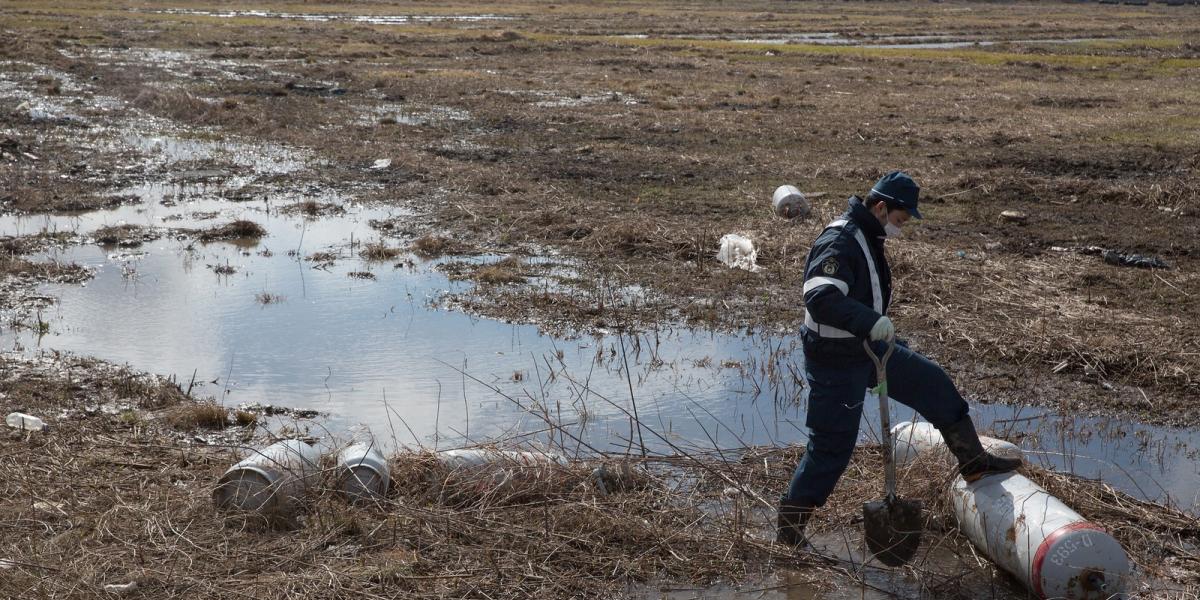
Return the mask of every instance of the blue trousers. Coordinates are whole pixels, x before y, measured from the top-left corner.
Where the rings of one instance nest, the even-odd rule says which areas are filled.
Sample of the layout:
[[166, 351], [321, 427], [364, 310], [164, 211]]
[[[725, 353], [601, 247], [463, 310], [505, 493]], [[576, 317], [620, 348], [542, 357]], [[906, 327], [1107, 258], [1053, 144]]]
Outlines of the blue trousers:
[[[876, 384], [875, 365], [869, 361], [848, 365], [824, 365], [816, 361], [808, 361], [806, 377], [810, 390], [806, 423], [811, 433], [806, 452], [794, 473], [786, 497], [790, 500], [823, 506], [849, 462], [857, 440], [866, 389]], [[940, 428], [957, 422], [968, 415], [969, 408], [944, 370], [934, 362], [898, 343], [887, 365], [887, 374], [889, 397], [912, 408], [936, 427]]]

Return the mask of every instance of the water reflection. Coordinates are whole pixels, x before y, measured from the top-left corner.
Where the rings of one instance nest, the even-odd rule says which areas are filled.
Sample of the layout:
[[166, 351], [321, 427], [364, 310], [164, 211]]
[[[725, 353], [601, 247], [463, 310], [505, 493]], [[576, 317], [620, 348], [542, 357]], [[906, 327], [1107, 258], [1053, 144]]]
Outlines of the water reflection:
[[[0, 218], [0, 233], [72, 229], [84, 234], [101, 225], [125, 221], [161, 227], [202, 226], [242, 217], [261, 223], [270, 234], [260, 242], [203, 244], [167, 235], [131, 254], [91, 245], [73, 247], [50, 256], [95, 268], [97, 276], [86, 286], [48, 285], [41, 291], [60, 300], [42, 313], [51, 331], [41, 339], [28, 331], [3, 331], [0, 344], [30, 352], [53, 349], [80, 353], [189, 381], [195, 373], [198, 389], [231, 405], [254, 402], [321, 409], [334, 429], [365, 424], [391, 444], [445, 448], [486, 439], [520, 436], [567, 450], [638, 451], [643, 442], [651, 452], [805, 442], [803, 363], [796, 338], [782, 333], [749, 332], [730, 334], [667, 328], [630, 337], [606, 332], [574, 338], [549, 337], [531, 325], [512, 325], [438, 308], [442, 293], [466, 291], [466, 284], [450, 281], [431, 264], [402, 258], [375, 264], [357, 257], [362, 243], [379, 238], [368, 221], [403, 217], [403, 212], [346, 205], [346, 215], [309, 220], [287, 214], [269, 202], [231, 203], [213, 197], [196, 201], [185, 189], [174, 206], [150, 203], [79, 215]], [[1097, 418], [1067, 418], [1039, 408], [977, 405], [972, 408], [981, 422], [1020, 442], [1038, 462], [1091, 477], [1101, 477], [1123, 491], [1188, 507], [1196, 507], [1198, 433]], [[862, 427], [864, 439], [874, 438], [878, 424], [869, 409]], [[339, 257], [330, 265], [303, 260], [317, 250]], [[264, 292], [284, 298], [265, 306], [255, 298]], [[559, 435], [546, 434], [547, 422], [567, 424]], [[895, 420], [912, 418], [911, 411], [897, 405]], [[350, 277], [348, 273], [372, 272], [374, 281]], [[217, 264], [233, 268], [233, 274], [215, 274]], [[642, 429], [629, 418], [636, 407]]]

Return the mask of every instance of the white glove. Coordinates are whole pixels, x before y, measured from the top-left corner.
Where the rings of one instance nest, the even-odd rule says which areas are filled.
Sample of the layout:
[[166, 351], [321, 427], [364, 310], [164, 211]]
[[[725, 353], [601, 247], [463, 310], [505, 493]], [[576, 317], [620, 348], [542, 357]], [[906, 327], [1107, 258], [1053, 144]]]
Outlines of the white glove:
[[891, 320], [885, 316], [881, 316], [879, 320], [874, 324], [869, 334], [872, 341], [891, 341], [895, 336], [895, 328]]

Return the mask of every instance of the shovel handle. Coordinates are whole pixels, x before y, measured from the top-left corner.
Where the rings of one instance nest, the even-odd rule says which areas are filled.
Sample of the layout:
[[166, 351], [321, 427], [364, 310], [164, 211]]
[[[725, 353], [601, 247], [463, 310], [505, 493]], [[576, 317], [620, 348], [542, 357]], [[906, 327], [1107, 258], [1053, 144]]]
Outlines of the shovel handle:
[[872, 348], [869, 340], [864, 339], [863, 344], [865, 351], [875, 365], [878, 384], [878, 394], [880, 406], [881, 435], [884, 448], [885, 486], [886, 499], [890, 502], [895, 500], [895, 467], [893, 459], [893, 443], [890, 428], [890, 420], [886, 374], [886, 365], [895, 348], [895, 340], [889, 340], [887, 350], [881, 358], [876, 355]]

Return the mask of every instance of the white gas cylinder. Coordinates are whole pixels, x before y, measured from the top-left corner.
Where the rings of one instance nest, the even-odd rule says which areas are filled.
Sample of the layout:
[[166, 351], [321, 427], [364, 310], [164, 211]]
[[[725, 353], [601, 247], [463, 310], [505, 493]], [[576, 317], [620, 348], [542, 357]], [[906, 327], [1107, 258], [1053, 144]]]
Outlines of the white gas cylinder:
[[807, 216], [811, 210], [810, 204], [804, 195], [793, 185], [782, 185], [774, 191], [772, 201], [773, 212], [777, 215], [788, 219]]
[[[1130, 566], [1128, 556], [1119, 542], [1098, 525], [1089, 522], [1061, 501], [1018, 472], [987, 475], [972, 483], [956, 476], [949, 490], [959, 528], [972, 543], [995, 563], [1025, 583], [1039, 598], [1073, 600], [1112, 600], [1125, 598], [1125, 590], [1129, 588]], [[949, 452], [939, 431], [928, 423], [902, 422], [893, 427], [894, 457], [899, 466], [910, 464], [916, 457], [934, 453], [950, 458]], [[990, 453], [1023, 459], [1021, 449], [1006, 441], [981, 436], [981, 442]]]
[[1070, 600], [1112, 600], [1125, 597], [1130, 571], [1129, 559], [1121, 544], [1097, 524], [1091, 523], [1025, 476], [1015, 472], [985, 476], [972, 484], [958, 477], [950, 490], [960, 530], [981, 550], [997, 564], [1023, 581], [1040, 598], [1060, 598]]

